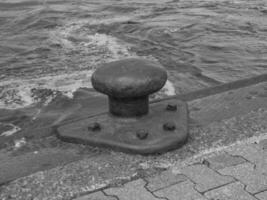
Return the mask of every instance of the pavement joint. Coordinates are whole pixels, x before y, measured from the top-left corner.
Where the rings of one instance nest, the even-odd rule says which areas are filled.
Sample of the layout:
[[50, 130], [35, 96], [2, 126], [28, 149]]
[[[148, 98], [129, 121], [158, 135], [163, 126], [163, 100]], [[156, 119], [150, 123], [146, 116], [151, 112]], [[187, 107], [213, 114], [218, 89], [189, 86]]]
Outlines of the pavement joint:
[[[248, 185], [244, 183], [240, 180], [238, 181], [244, 185], [244, 190], [250, 194], [254, 196], [256, 193], [254, 193], [250, 192], [247, 188], [248, 188]], [[255, 170], [254, 166], [253, 169]], [[261, 192], [260, 190], [259, 192]], [[257, 193], [258, 193], [258, 192], [257, 191]]]
[[264, 192], [267, 192], [267, 190], [265, 188], [264, 190], [251, 194], [253, 195], [257, 195]]
[[[194, 188], [192, 189], [199, 193], [203, 195], [205, 192], [200, 192], [196, 189], [197, 183], [190, 178], [190, 177], [185, 174], [181, 173], [181, 175], [183, 175], [189, 180], [186, 180], [190, 182], [194, 185], [192, 187]], [[186, 182], [184, 181], [182, 182], [176, 183], [164, 188], [162, 188], [156, 191], [153, 192], [155, 192], [165, 189], [172, 186], [177, 185], [181, 183]], [[190, 166], [197, 165], [197, 163], [192, 163], [194, 164], [187, 165], [187, 167]]]
[[160, 199], [157, 197], [155, 197], [155, 195], [145, 188], [146, 182], [142, 179], [140, 177], [140, 179], [127, 183], [124, 185], [120, 187], [115, 187], [106, 189], [105, 192], [107, 194], [112, 195], [116, 195], [120, 200], [139, 199], [147, 199], [151, 200]]
[[204, 157], [202, 163], [202, 164], [207, 166], [207, 167], [212, 169], [218, 172], [218, 170], [231, 166], [235, 166], [246, 162], [248, 161], [241, 156], [237, 155], [232, 155], [225, 151], [223, 151], [219, 153], [221, 154], [213, 154], [209, 156]]
[[147, 188], [145, 186], [145, 189], [149, 192], [157, 199], [170, 200], [166, 197], [161, 197], [157, 196], [154, 192], [152, 192]]
[[239, 182], [242, 186], [244, 188], [241, 188], [250, 194], [252, 195], [254, 195], [249, 192], [247, 191], [246, 190], [247, 185], [239, 180], [236, 182]]
[[[229, 184], [234, 182], [238, 182], [239, 181], [240, 183], [240, 180], [239, 180], [235, 177], [231, 175], [227, 175], [223, 174], [216, 170], [217, 171], [214, 170], [216, 173], [224, 177], [228, 177], [233, 179], [235, 181], [229, 182]], [[233, 165], [236, 166], [238, 165]], [[227, 184], [226, 183], [226, 185], [227, 185]], [[245, 184], [244, 183], [244, 185], [245, 185]]]
[[[208, 167], [208, 168], [212, 170], [216, 173], [224, 177], [228, 177], [234, 179], [234, 181], [232, 182], [230, 182], [224, 185], [230, 184], [234, 182], [242, 182], [235, 177], [231, 175], [226, 175], [219, 172], [221, 171], [213, 169], [209, 166], [208, 165], [210, 164], [206, 165], [208, 163], [210, 162], [208, 162], [204, 164], [205, 163], [201, 163], [205, 165]], [[253, 165], [257, 165], [253, 163], [252, 163], [248, 160], [242, 156], [236, 155], [232, 155], [228, 152], [223, 151], [223, 152], [228, 154], [234, 157], [241, 157], [245, 160], [247, 160], [245, 161], [252, 164]], [[231, 167], [237, 166], [245, 163], [241, 163], [237, 164], [231, 165]], [[242, 184], [246, 186], [246, 184], [242, 183]], [[204, 158], [203, 162], [204, 160], [205, 160]], [[221, 187], [220, 185], [219, 187]]]
[[[168, 181], [165, 186], [164, 184], [159, 187], [157, 187], [153, 189], [153, 187], [151, 189], [150, 184], [152, 183], [153, 186], [153, 178], [152, 180], [149, 180], [149, 178], [142, 178], [148, 183], [145, 186], [148, 190], [152, 192], [156, 192], [163, 189], [170, 187], [176, 184], [178, 184], [185, 181], [190, 180], [186, 175], [179, 173], [177, 174], [172, 174], [173, 177], [169, 177], [172, 179], [174, 176], [175, 181], [171, 181], [169, 178]], [[167, 176], [168, 178], [168, 175], [164, 174], [164, 172], [161, 172], [161, 174], [157, 176], [159, 177], [162, 176], [162, 175], [166, 177]], [[164, 183], [164, 180], [160, 179], [160, 182], [163, 183]], [[169, 172], [167, 171], [169, 170], [165, 171], [166, 172]], [[178, 177], [181, 176], [180, 178]], [[182, 177], [184, 178], [181, 178]]]
[[196, 190], [194, 188], [194, 183], [193, 183], [189, 180], [187, 180], [173, 185], [164, 189], [156, 191], [155, 194], [156, 192], [159, 196], [164, 197], [170, 200], [182, 199], [189, 200], [207, 200], [203, 195]]
[[220, 187], [207, 192], [203, 195], [205, 196], [209, 199], [213, 200], [226, 199], [232, 200], [240, 199], [245, 200], [250, 200], [255, 199], [253, 200], [258, 200], [258, 198], [255, 198], [254, 195], [253, 195], [248, 192], [244, 190], [245, 185], [243, 183], [239, 182], [234, 182]]
[[[197, 183], [188, 176], [186, 174], [180, 173], [183, 175], [191, 182], [194, 184], [194, 187]], [[187, 165], [190, 166], [192, 165]], [[178, 184], [180, 183], [175, 183]]]
[[[230, 152], [225, 152], [228, 154], [234, 157], [240, 157], [244, 159], [245, 160], [247, 160], [245, 161], [253, 165], [253, 169], [256, 169], [256, 164], [252, 162], [246, 158], [242, 155], [237, 155], [233, 154]], [[235, 166], [243, 164], [244, 163], [240, 163], [240, 164], [233, 165], [231, 166]]]
[[[182, 175], [186, 176], [189, 181], [193, 183], [193, 189], [198, 192], [200, 193], [202, 192], [199, 192], [196, 188], [197, 183], [191, 179], [191, 178], [184, 174]], [[190, 166], [192, 165], [187, 165]]]
[[[223, 151], [224, 153], [229, 155], [233, 157], [237, 157], [235, 158], [240, 157], [243, 159], [247, 162], [251, 162], [243, 156], [241, 155], [237, 155], [231, 154], [231, 153], [227, 151]], [[233, 166], [240, 165], [238, 164], [233, 164], [235, 165], [231, 165]], [[241, 164], [242, 164], [242, 163], [241, 162]]]
[[234, 176], [242, 183], [245, 185], [245, 191], [246, 191], [251, 194], [253, 194], [266, 190], [267, 186], [267, 177], [258, 170], [255, 170], [253, 165], [250, 163], [244, 163], [241, 165], [236, 166], [238, 167], [231, 167], [220, 170], [221, 173], [229, 175]]
[[182, 174], [186, 176], [189, 181], [193, 183], [193, 189], [198, 192], [202, 194], [201, 192], [200, 192], [196, 189], [197, 183], [195, 182], [190, 178], [184, 174]]
[[231, 182], [215, 187], [210, 189], [209, 189], [203, 192], [198, 191], [196, 188], [194, 188], [196, 191], [203, 195], [206, 193], [216, 189], [218, 189], [225, 186], [235, 183], [239, 182], [241, 181], [236, 180]]
[[[248, 161], [248, 160], [241, 156], [237, 155], [233, 155], [229, 154], [230, 153], [224, 150], [219, 150], [219, 155], [218, 152], [212, 153], [207, 153], [209, 154], [202, 156], [204, 157], [197, 160], [197, 161], [191, 164], [192, 165], [196, 165], [201, 164], [205, 165], [210, 168], [214, 170], [211, 166], [211, 165], [210, 161], [207, 160], [223, 154], [231, 156], [235, 158], [241, 158], [247, 161]], [[242, 163], [237, 163], [235, 164], [235, 163], [230, 166], [234, 166], [240, 164]]]
[[145, 183], [144, 188], [154, 196], [155, 198], [159, 199], [170, 200], [168, 198], [164, 197], [158, 197], [154, 192], [158, 191], [159, 190], [164, 189], [171, 186], [171, 185], [157, 190], [153, 191], [151, 191], [148, 187], [149, 182], [145, 179], [144, 178], [142, 179]]
[[255, 195], [252, 195], [255, 199], [260, 200], [262, 199], [259, 199], [256, 195], [258, 194], [253, 194]]
[[195, 183], [193, 183], [193, 191], [194, 189], [197, 193], [198, 192], [203, 195], [205, 192], [200, 192], [196, 187], [197, 184]]
[[[218, 186], [215, 187], [207, 190], [205, 191], [199, 191], [197, 188], [197, 183], [192, 180], [192, 179], [187, 176], [188, 175], [182, 174], [185, 176], [194, 184], [193, 187], [196, 191], [202, 194], [203, 194], [208, 191], [211, 190], [222, 187], [223, 186], [239, 181], [240, 180], [238, 180], [234, 177], [230, 175], [226, 175], [219, 173], [219, 171], [213, 169], [207, 166], [207, 168], [208, 168], [221, 176], [224, 177], [228, 178], [232, 178], [234, 180], [232, 181], [231, 181], [225, 184]], [[188, 167], [191, 166], [198, 165], [196, 164], [190, 164], [192, 165], [188, 165]]]
[[244, 188], [243, 189], [247, 192], [252, 195], [254, 195], [254, 194], [248, 191], [247, 188], [249, 186], [240, 180], [238, 180], [240, 183], [244, 185]]
[[267, 190], [263, 191], [259, 193], [255, 194], [255, 198], [257, 198], [259, 200], [266, 200], [267, 198]]
[[256, 195], [263, 192], [267, 192], [267, 190], [264, 190], [260, 191], [254, 194], [255, 195]]
[[262, 200], [257, 197], [257, 196], [253, 196], [255, 199], [260, 200]]

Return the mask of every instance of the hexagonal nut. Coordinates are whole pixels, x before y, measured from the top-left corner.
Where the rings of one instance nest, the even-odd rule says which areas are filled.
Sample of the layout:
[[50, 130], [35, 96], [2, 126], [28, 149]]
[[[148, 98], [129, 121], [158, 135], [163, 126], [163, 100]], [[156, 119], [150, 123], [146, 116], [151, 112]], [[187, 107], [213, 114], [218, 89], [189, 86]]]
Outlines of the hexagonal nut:
[[145, 130], [141, 129], [143, 130], [138, 130], [136, 133], [137, 138], [141, 140], [146, 139], [148, 137], [149, 133], [147, 130]]
[[100, 131], [101, 130], [101, 126], [100, 123], [96, 122], [95, 122], [91, 124], [89, 124], [88, 129], [88, 131], [95, 131], [93, 132], [97, 131]]
[[171, 122], [168, 122], [163, 124], [163, 129], [166, 131], [173, 131], [177, 128], [176, 127], [175, 123]]
[[167, 107], [166, 105], [166, 110], [169, 111], [177, 111], [177, 105], [172, 103], [168, 103]]

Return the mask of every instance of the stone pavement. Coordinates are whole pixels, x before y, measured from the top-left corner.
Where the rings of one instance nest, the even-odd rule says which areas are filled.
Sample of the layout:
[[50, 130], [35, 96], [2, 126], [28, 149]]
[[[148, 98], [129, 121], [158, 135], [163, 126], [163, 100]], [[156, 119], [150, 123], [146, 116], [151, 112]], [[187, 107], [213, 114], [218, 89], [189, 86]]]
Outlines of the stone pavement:
[[250, 138], [245, 141], [236, 143], [232, 145], [215, 150], [210, 153], [199, 155], [176, 164], [169, 169], [152, 177], [146, 177], [131, 181], [119, 187], [112, 187], [79, 197], [74, 200], [156, 200], [160, 199], [171, 200], [267, 200], [267, 133], [260, 138]]

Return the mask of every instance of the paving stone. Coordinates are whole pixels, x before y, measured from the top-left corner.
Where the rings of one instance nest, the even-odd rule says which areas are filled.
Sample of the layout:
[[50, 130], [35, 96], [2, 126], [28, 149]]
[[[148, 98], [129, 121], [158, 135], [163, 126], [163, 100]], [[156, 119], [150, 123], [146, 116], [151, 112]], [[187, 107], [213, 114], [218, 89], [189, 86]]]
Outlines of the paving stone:
[[114, 197], [104, 195], [104, 193], [102, 192], [97, 192], [95, 193], [94, 193], [80, 197], [73, 199], [76, 200], [116, 200], [116, 198]]
[[255, 196], [260, 200], [267, 200], [267, 191], [263, 192], [262, 192], [256, 195]]
[[206, 200], [206, 198], [195, 190], [194, 188], [194, 184], [193, 183], [189, 181], [185, 181], [171, 186], [161, 190], [159, 190], [153, 193], [158, 197], [162, 198], [166, 198], [169, 200]]
[[254, 168], [253, 164], [249, 163], [244, 163], [242, 164], [230, 167], [220, 170], [219, 171], [221, 174], [233, 176], [234, 177], [247, 186], [245, 190], [253, 194], [257, 193], [261, 191], [267, 190], [267, 176], [261, 173], [259, 170], [255, 169]]
[[262, 140], [259, 144], [240, 145], [234, 147], [227, 151], [232, 155], [236, 155], [244, 157], [246, 159], [252, 163], [254, 163], [255, 164], [257, 169], [262, 173], [263, 173], [267, 174], [267, 150], [265, 150], [262, 148], [263, 144]]
[[215, 170], [222, 169], [226, 167], [237, 165], [242, 163], [246, 162], [246, 160], [240, 156], [233, 156], [229, 154], [225, 153], [221, 154], [214, 156], [205, 159], [204, 162], [208, 164], [209, 167]]
[[210, 191], [205, 193], [205, 195], [208, 199], [213, 200], [255, 200], [257, 199], [244, 190], [244, 185], [238, 182], [235, 182]]
[[126, 184], [122, 187], [116, 188], [111, 188], [104, 191], [105, 193], [109, 195], [113, 195], [117, 196], [120, 200], [158, 200], [157, 198], [152, 195], [152, 193], [151, 193], [145, 189], [145, 181], [141, 179], [139, 179], [137, 180]]
[[220, 186], [234, 181], [235, 180], [231, 177], [226, 176], [222, 176], [206, 166], [207, 165], [198, 164], [196, 165], [192, 165], [182, 169], [181, 172], [191, 179], [192, 181], [196, 183], [196, 187], [195, 188], [200, 192], [204, 192], [213, 188], [219, 187]]
[[165, 188], [171, 185], [181, 182], [185, 181], [188, 179], [183, 175], [179, 174], [175, 174], [170, 170], [168, 170], [161, 173], [162, 174], [152, 177], [146, 178], [146, 179], [148, 183], [146, 187], [151, 191], [155, 191], [160, 189]]

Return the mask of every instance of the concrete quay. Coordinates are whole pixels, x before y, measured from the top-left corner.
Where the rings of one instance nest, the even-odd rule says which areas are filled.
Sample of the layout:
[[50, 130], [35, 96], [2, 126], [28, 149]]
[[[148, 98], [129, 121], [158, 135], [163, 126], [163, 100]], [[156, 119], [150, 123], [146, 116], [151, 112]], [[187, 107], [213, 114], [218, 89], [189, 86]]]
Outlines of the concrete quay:
[[[68, 122], [87, 115], [86, 110], [97, 114], [105, 111], [105, 99], [98, 97], [93, 98], [89, 95], [90, 91], [80, 90], [72, 100], [59, 99], [55, 101], [42, 111], [34, 123], [25, 121], [23, 123], [24, 127], [29, 127], [16, 134], [7, 138], [12, 142], [23, 137], [26, 141], [21, 147], [9, 146], [0, 150], [0, 199], [32, 200], [113, 199], [200, 199], [218, 200], [239, 199], [266, 199], [266, 169], [267, 97], [267, 82], [262, 82], [231, 89], [225, 91], [195, 99], [190, 96], [188, 103], [190, 115], [189, 138], [188, 143], [181, 148], [161, 155], [142, 156], [138, 155], [132, 155], [80, 145], [68, 144], [60, 141], [54, 136], [51, 124]], [[17, 120], [20, 113], [16, 111], [13, 118], [5, 113], [1, 115], [1, 120]]]

